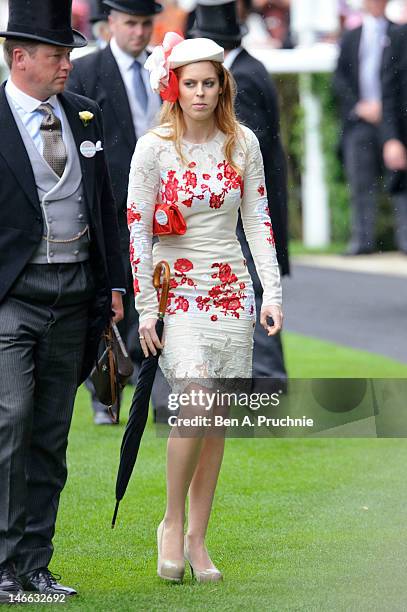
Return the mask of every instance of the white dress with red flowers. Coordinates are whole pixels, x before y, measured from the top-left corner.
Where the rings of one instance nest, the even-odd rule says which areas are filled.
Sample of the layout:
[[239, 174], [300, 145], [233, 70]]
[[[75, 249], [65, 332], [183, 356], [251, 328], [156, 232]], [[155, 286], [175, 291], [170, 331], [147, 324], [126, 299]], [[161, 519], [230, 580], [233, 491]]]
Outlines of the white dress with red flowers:
[[[263, 304], [281, 304], [281, 285], [265, 188], [263, 164], [257, 137], [247, 128], [241, 125], [242, 133], [234, 155], [234, 163], [242, 170], [239, 174], [226, 162], [223, 150], [225, 135], [219, 130], [211, 141], [201, 144], [183, 142], [182, 151], [187, 165], [181, 161], [172, 141], [162, 139], [159, 135], [167, 133], [163, 127], [138, 139], [130, 170], [128, 202], [128, 223], [130, 231], [130, 258], [134, 281], [135, 302], [141, 321], [156, 316], [158, 303], [152, 280], [154, 264], [163, 259], [169, 262], [172, 274], [171, 287], [165, 321], [165, 345], [159, 364], [171, 385], [177, 378], [216, 377], [251, 377], [253, 332], [255, 317], [255, 303], [252, 283], [236, 234], [238, 213], [240, 209], [245, 232], [264, 291]], [[177, 204], [188, 226], [185, 235], [163, 235], [152, 247], [152, 232], [154, 208], [157, 202]]]

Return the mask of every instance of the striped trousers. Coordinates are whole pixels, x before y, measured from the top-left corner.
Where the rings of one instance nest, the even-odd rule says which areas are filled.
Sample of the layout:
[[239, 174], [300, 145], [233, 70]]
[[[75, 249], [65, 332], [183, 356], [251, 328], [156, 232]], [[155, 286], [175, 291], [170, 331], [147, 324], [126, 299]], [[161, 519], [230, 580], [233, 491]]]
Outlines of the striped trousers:
[[28, 264], [0, 306], [0, 562], [13, 561], [19, 575], [49, 564], [53, 551], [52, 539], [54, 534], [60, 494], [67, 479], [66, 452], [68, 435], [81, 367], [88, 323], [88, 304], [93, 295], [94, 289], [89, 262], [74, 264]]

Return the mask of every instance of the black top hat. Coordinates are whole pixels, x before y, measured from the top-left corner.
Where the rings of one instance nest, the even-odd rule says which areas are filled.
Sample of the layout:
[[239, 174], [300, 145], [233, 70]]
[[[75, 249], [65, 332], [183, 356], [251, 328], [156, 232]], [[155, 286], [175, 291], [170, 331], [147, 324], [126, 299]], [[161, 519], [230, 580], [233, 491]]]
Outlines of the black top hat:
[[95, 23], [99, 21], [107, 21], [110, 12], [110, 8], [103, 3], [103, 0], [90, 0], [90, 15], [89, 19], [90, 23]]
[[71, 28], [71, 14], [72, 0], [9, 0], [9, 18], [7, 31], [0, 32], [0, 37], [16, 39], [32, 40], [64, 47], [82, 47], [87, 45], [87, 40], [82, 34]]
[[121, 12], [134, 15], [140, 15], [144, 16], [153, 15], [161, 12], [163, 9], [162, 5], [158, 3], [153, 0], [104, 0], [103, 4], [111, 8]]
[[212, 0], [207, 3], [198, 4], [196, 8], [196, 18], [193, 28], [188, 32], [188, 36], [193, 37], [202, 37], [209, 38], [226, 48], [235, 47], [239, 45], [242, 38], [248, 31], [247, 26], [238, 22], [236, 1], [225, 2], [221, 0], [216, 3]]

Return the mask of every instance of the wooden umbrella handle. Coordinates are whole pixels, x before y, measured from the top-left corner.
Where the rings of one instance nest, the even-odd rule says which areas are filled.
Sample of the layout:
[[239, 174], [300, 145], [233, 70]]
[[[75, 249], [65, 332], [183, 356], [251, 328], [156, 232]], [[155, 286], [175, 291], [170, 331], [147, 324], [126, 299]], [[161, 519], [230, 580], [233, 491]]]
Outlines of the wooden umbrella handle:
[[157, 291], [159, 290], [162, 284], [162, 289], [159, 303], [159, 307], [158, 318], [164, 318], [166, 310], [168, 300], [168, 296], [170, 287], [170, 280], [171, 276], [169, 263], [164, 260], [162, 260], [155, 266], [153, 278], [153, 284]]

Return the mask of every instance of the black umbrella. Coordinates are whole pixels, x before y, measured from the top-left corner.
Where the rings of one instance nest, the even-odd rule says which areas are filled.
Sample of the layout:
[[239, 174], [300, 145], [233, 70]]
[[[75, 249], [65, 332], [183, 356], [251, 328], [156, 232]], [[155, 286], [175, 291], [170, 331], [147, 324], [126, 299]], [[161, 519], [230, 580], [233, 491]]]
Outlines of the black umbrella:
[[[121, 445], [120, 460], [116, 483], [116, 504], [111, 527], [114, 528], [120, 502], [123, 498], [136, 461], [141, 440], [147, 422], [150, 397], [158, 362], [160, 351], [158, 351], [156, 356], [151, 355], [143, 360], [131, 406], [128, 421]], [[164, 319], [168, 298], [170, 279], [170, 267], [166, 261], [160, 261], [155, 268], [153, 280], [154, 287], [159, 291], [162, 275], [162, 290], [159, 305], [158, 319], [156, 325], [156, 332], [161, 341], [164, 328]]]

